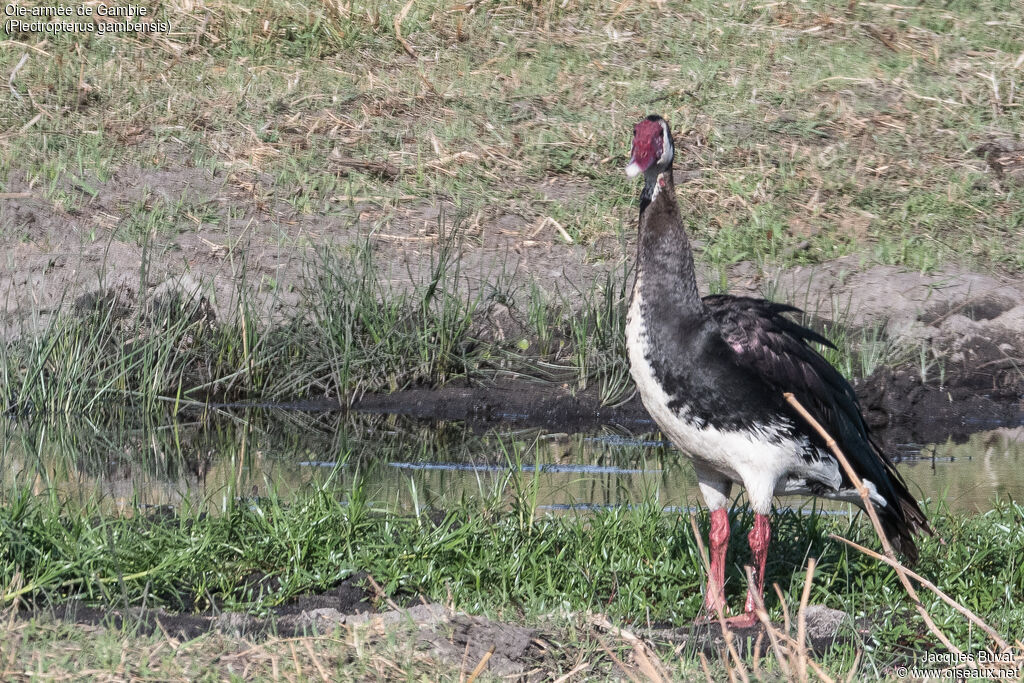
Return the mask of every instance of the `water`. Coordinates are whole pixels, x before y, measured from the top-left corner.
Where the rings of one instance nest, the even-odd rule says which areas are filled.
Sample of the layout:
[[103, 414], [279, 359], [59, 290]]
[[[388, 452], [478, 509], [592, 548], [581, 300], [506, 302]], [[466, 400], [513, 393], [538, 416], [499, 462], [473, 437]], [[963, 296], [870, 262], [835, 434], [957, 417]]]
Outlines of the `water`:
[[[671, 509], [685, 510], [699, 503], [694, 475], [686, 460], [654, 434], [634, 435], [608, 428], [598, 433], [570, 435], [504, 426], [484, 432], [459, 422], [427, 423], [393, 416], [320, 414], [261, 410], [242, 414], [222, 413], [206, 420], [151, 427], [76, 425], [21, 426], [6, 422], [0, 428], [0, 497], [15, 487], [41, 494], [51, 491], [71, 500], [101, 496], [105, 506], [128, 511], [135, 506], [198, 504], [213, 512], [225, 509], [230, 501], [274, 494], [285, 500], [312, 486], [328, 486], [344, 499], [359, 481], [372, 507], [391, 510], [444, 509], [466, 499], [511, 500], [513, 496], [527, 496], [543, 514], [632, 504], [651, 499]], [[989, 508], [996, 497], [1024, 500], [1024, 430], [976, 433], [967, 443], [902, 447], [903, 460], [898, 466], [919, 498], [943, 499], [952, 509], [980, 512]], [[809, 508], [808, 500], [783, 498], [778, 505]], [[842, 514], [849, 506], [829, 503], [826, 508]]]

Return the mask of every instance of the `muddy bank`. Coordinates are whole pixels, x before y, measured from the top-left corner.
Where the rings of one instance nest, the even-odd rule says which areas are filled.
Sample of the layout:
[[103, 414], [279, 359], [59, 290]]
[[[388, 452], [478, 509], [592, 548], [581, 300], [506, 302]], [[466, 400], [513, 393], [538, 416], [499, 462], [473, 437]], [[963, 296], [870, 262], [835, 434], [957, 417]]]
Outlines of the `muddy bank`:
[[[366, 644], [397, 637], [413, 642], [420, 655], [467, 673], [480, 667], [491, 674], [521, 680], [549, 680], [552, 673], [564, 671], [577, 664], [587, 641], [611, 642], [616, 648], [627, 645], [620, 654], [627, 663], [636, 664], [629, 652], [637, 647], [648, 656], [655, 652], [717, 658], [724, 645], [722, 630], [717, 623], [693, 623], [683, 626], [614, 624], [602, 615], [568, 614], [543, 626], [530, 626], [465, 613], [421, 598], [413, 605], [399, 606], [372, 587], [365, 574], [358, 573], [327, 592], [301, 595], [261, 616], [239, 612], [179, 614], [148, 608], [104, 609], [69, 603], [46, 610], [19, 613], [16, 618], [50, 620], [92, 628], [122, 630], [143, 636], [161, 635], [176, 645], [214, 632], [258, 644], [272, 638], [300, 638], [304, 636], [336, 634], [343, 638], [356, 638]], [[871, 640], [870, 629], [844, 612], [810, 604], [805, 613], [808, 644], [812, 653], [819, 656], [855, 637]], [[752, 644], [765, 637], [765, 626], [759, 625], [734, 632], [734, 643], [744, 655]], [[784, 624], [772, 623], [776, 632], [785, 632]], [[567, 624], [572, 624], [573, 634], [567, 633]]]
[[462, 420], [485, 427], [501, 422], [511, 422], [548, 429], [573, 433], [590, 430], [603, 425], [616, 425], [637, 433], [654, 429], [654, 424], [636, 395], [619, 405], [603, 407], [596, 392], [573, 392], [556, 385], [519, 381], [469, 387], [447, 386], [436, 389], [415, 389], [384, 395], [365, 396], [353, 404], [353, 409], [362, 412], [382, 414], [396, 414], [425, 419]]
[[[869, 424], [878, 438], [889, 448], [905, 444], [940, 443], [950, 439], [959, 443], [978, 431], [1024, 425], [1024, 378], [1011, 366], [1004, 367], [982, 361], [975, 365], [965, 361], [943, 384], [923, 382], [913, 368], [882, 368], [855, 386]], [[423, 419], [464, 420], [485, 429], [499, 422], [509, 422], [556, 431], [572, 433], [589, 431], [604, 425], [613, 425], [636, 435], [658, 429], [635, 394], [619, 405], [602, 405], [596, 392], [572, 392], [562, 387], [528, 382], [508, 382], [485, 386], [467, 387], [449, 386], [436, 389], [416, 389], [385, 395], [365, 396], [352, 406], [360, 412], [399, 414]]]
[[1018, 379], [1017, 388], [1000, 391], [978, 391], [973, 380], [961, 383], [952, 382], [944, 386], [931, 386], [922, 382], [914, 372], [905, 370], [882, 369], [856, 386], [869, 424], [886, 445], [942, 443], [947, 440], [962, 442], [972, 434], [982, 431], [1024, 425], [1024, 413]]
[[[13, 178], [7, 189], [19, 197], [0, 203], [0, 245], [5, 255], [0, 272], [0, 337], [8, 339], [38, 330], [58, 311], [92, 310], [97, 302], [117, 301], [118, 316], [130, 316], [135, 307], [197, 294], [197, 315], [210, 324], [234, 319], [242, 292], [260, 304], [253, 309], [269, 324], [296, 315], [318, 248], [344, 251], [369, 240], [380, 280], [400, 290], [422, 281], [441, 246], [451, 250], [456, 287], [489, 301], [476, 312], [469, 336], [487, 341], [527, 341], [531, 285], [550, 298], [563, 318], [577, 314], [585, 293], [611, 273], [625, 281], [635, 248], [635, 232], [585, 246], [564, 243], [552, 229], [537, 230], [537, 216], [530, 207], [592, 190], [585, 183], [551, 179], [526, 188], [527, 197], [504, 208], [462, 212], [448, 199], [339, 203], [329, 215], [301, 215], [282, 200], [249, 201], [261, 194], [250, 183], [185, 164], [162, 170], [119, 169], [87, 192], [68, 180], [66, 191], [84, 197], [80, 207], [69, 211], [35, 197], [27, 184]], [[879, 354], [881, 367], [857, 386], [872, 425], [889, 442], [928, 442], [962, 438], [976, 430], [1020, 423], [1024, 390], [1024, 281], [950, 265], [929, 274], [867, 263], [853, 255], [821, 264], [781, 269], [740, 262], [727, 270], [731, 294], [763, 296], [802, 307], [816, 327], [841, 331], [862, 354]], [[366, 397], [357, 404], [360, 410], [479, 421], [514, 420], [567, 432], [610, 422], [643, 431], [650, 423], [635, 397], [617, 406], [601, 406], [592, 394], [574, 395], [553, 385], [500, 384]], [[175, 216], [175, 227], [142, 247], [125, 221], [133, 206], [176, 203], [204, 209], [211, 219], [194, 222], [191, 210]], [[701, 292], [720, 277], [702, 268], [698, 275]], [[633, 207], [622, 214], [623, 226], [633, 226]], [[501, 289], [509, 298], [486, 299]]]
[[[344, 624], [366, 623], [371, 616], [383, 613], [376, 605], [381, 602], [385, 613], [389, 608], [372, 589], [365, 573], [357, 572], [324, 592], [300, 594], [283, 604], [267, 608], [265, 616], [217, 609], [193, 613], [179, 613], [141, 607], [124, 609], [96, 607], [73, 601], [48, 607], [35, 606], [21, 615], [47, 615], [53, 618], [74, 623], [123, 628], [129, 625], [147, 635], [163, 631], [178, 639], [192, 639], [212, 631], [218, 631], [240, 636], [264, 638], [269, 636], [294, 637], [317, 631], [320, 620]], [[396, 620], [387, 618], [387, 624]]]
[[[897, 361], [884, 361], [868, 376], [854, 383], [870, 424], [885, 443], [929, 443], [962, 439], [979, 430], [1024, 424], [1024, 282], [953, 269], [925, 275], [888, 265], [859, 269], [856, 259], [846, 258], [814, 267], [799, 267], [770, 274], [755, 271], [748, 263], [736, 266], [733, 293], [758, 297], [769, 279], [777, 301], [789, 301], [806, 309], [813, 327], [824, 330], [843, 328], [860, 354], [877, 353]], [[510, 420], [561, 431], [580, 431], [602, 424], [617, 424], [633, 431], [650, 429], [653, 424], [635, 395], [616, 405], [603, 407], [594, 392], [572, 392], [552, 385], [508, 382], [485, 386], [415, 390], [384, 396], [365, 397], [355, 405], [360, 410], [447, 419], [464, 419], [485, 423]], [[514, 326], [519, 312], [502, 307], [504, 326]], [[501, 336], [502, 323], [489, 321]]]
[[359, 629], [362, 639], [371, 641], [400, 635], [415, 640], [417, 649], [426, 656], [452, 666], [469, 665], [469, 671], [487, 655], [487, 671], [500, 676], [520, 676], [537, 667], [548, 669], [555, 665], [556, 651], [539, 629], [469, 615], [421, 598], [402, 607], [379, 592], [364, 573], [358, 572], [327, 591], [299, 595], [281, 605], [266, 609], [263, 616], [242, 612], [206, 612], [195, 614], [182, 614], [147, 608], [110, 609], [93, 607], [74, 602], [18, 613], [18, 618], [47, 619], [84, 626], [126, 630], [143, 636], [160, 635], [179, 641], [188, 641], [214, 632], [259, 643], [270, 638], [291, 638], [340, 632], [343, 636]]

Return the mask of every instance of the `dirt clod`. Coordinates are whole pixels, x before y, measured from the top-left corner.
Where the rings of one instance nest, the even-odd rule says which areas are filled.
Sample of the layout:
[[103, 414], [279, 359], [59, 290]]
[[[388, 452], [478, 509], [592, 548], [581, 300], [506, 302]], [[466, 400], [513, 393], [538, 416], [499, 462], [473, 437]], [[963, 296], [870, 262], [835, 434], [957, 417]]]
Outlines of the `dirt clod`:
[[[697, 652], [702, 652], [709, 657], [716, 657], [726, 646], [721, 626], [718, 622], [707, 622], [680, 628], [653, 629], [647, 635], [652, 641], [661, 641], [684, 646]], [[852, 624], [852, 618], [847, 613], [820, 605], [810, 605], [805, 609], [806, 632], [808, 647], [818, 655], [823, 654], [841, 639], [844, 624]], [[742, 657], [765, 631], [764, 625], [759, 623], [747, 629], [733, 629], [733, 643]], [[772, 623], [773, 630], [785, 633], [785, 625], [777, 623]]]
[[436, 654], [454, 664], [465, 662], [470, 670], [490, 652], [487, 662], [487, 670], [500, 676], [520, 675], [543, 656], [542, 649], [536, 640], [538, 634], [536, 630], [519, 626], [491, 621], [485, 617], [458, 615], [435, 631], [420, 630], [420, 639], [431, 646]]

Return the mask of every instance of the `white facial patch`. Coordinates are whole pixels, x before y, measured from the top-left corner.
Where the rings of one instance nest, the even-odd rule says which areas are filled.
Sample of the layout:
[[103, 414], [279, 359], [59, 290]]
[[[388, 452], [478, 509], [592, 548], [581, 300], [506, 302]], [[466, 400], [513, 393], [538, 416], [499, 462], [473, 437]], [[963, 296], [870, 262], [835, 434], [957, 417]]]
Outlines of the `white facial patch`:
[[661, 156], [658, 161], [658, 166], [663, 166], [669, 163], [673, 157], [673, 146], [669, 134], [669, 130], [667, 125], [664, 121], [660, 121], [663, 133], [663, 151]]
[[626, 175], [630, 178], [634, 178], [642, 172], [640, 167], [635, 161], [631, 161], [625, 170]]

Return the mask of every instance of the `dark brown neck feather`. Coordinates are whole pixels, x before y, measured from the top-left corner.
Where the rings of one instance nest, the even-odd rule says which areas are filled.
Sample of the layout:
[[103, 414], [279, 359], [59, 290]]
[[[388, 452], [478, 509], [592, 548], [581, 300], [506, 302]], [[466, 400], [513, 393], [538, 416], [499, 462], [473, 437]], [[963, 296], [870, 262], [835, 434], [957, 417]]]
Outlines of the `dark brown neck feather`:
[[645, 206], [643, 200], [639, 224], [638, 255], [638, 276], [640, 280], [645, 302], [659, 301], [661, 305], [670, 307], [685, 317], [706, 317], [708, 313], [697, 288], [692, 251], [681, 218], [670, 167], [663, 173], [645, 178], [644, 196], [649, 199]]

